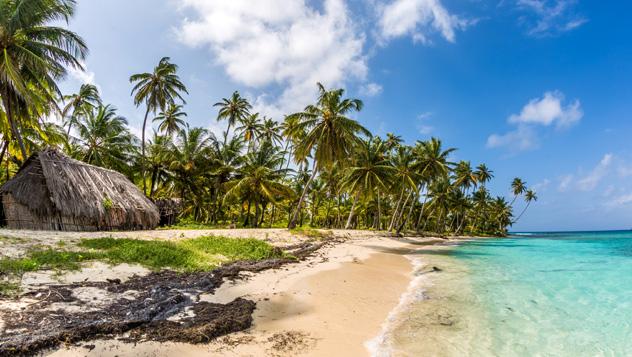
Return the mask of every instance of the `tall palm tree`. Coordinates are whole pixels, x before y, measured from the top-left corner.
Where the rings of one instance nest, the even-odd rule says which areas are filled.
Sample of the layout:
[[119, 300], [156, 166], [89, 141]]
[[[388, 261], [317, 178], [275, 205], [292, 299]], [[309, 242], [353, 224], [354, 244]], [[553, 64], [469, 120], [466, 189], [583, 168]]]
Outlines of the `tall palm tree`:
[[95, 85], [89, 84], [83, 84], [77, 93], [64, 96], [63, 99], [66, 104], [62, 110], [61, 115], [64, 120], [67, 127], [67, 135], [70, 135], [71, 127], [76, 124], [78, 120], [77, 115], [90, 111], [94, 108], [102, 104], [98, 89]]
[[264, 119], [261, 127], [261, 131], [260, 135], [263, 140], [271, 142], [274, 145], [280, 145], [283, 139], [283, 138], [280, 132], [281, 131], [281, 127], [277, 122], [272, 119], [263, 117]]
[[82, 68], [80, 61], [87, 55], [87, 47], [82, 38], [72, 31], [51, 24], [62, 21], [68, 22], [75, 12], [76, 4], [75, 0], [14, 0], [0, 2], [0, 93], [12, 139], [17, 141], [23, 160], [28, 155], [20, 132], [21, 120], [30, 120], [24, 108], [32, 108], [39, 103], [54, 103], [57, 96], [61, 96], [56, 81], [62, 79], [67, 73], [66, 67]]
[[511, 187], [512, 192], [514, 196], [513, 200], [511, 201], [510, 206], [513, 206], [517, 198], [527, 190], [526, 185], [526, 183], [520, 178], [517, 177], [512, 180]]
[[[227, 183], [228, 190], [226, 193], [227, 197], [233, 195], [241, 198], [248, 203], [248, 209], [246, 218], [244, 222], [244, 226], [249, 225], [258, 226], [261, 209], [260, 211], [259, 205], [265, 202], [276, 202], [281, 199], [292, 197], [294, 193], [292, 189], [280, 180], [285, 176], [285, 169], [279, 168], [279, 164], [283, 161], [283, 156], [279, 149], [267, 141], [257, 149], [258, 150], [247, 155], [243, 166], [238, 170], [235, 178]], [[252, 203], [254, 204], [256, 213], [254, 219], [250, 221], [250, 211]]]
[[[349, 215], [345, 229], [350, 229], [358, 196], [363, 195], [369, 199], [378, 194], [378, 202], [379, 204], [379, 194], [378, 190], [385, 190], [392, 180], [395, 170], [384, 153], [384, 144], [379, 140], [369, 139], [361, 143], [357, 148], [354, 154], [354, 163], [348, 169], [344, 184], [354, 197], [354, 203]], [[378, 217], [380, 216], [380, 209], [378, 204]]]
[[183, 118], [188, 115], [182, 109], [182, 105], [178, 105], [170, 102], [166, 110], [160, 112], [158, 116], [153, 119], [154, 122], [159, 122], [158, 130], [163, 133], [170, 137], [175, 133], [179, 132], [185, 124], [185, 120]]
[[454, 185], [462, 189], [462, 192], [467, 193], [470, 187], [476, 186], [478, 182], [478, 177], [472, 169], [469, 161], [462, 160], [458, 163], [454, 169]]
[[[396, 171], [395, 176], [399, 186], [400, 193], [389, 225], [388, 230], [391, 231], [401, 216], [404, 210], [401, 206], [404, 195], [406, 191], [413, 192], [417, 187], [419, 176], [415, 170], [415, 157], [410, 146], [398, 146], [392, 159], [394, 167]], [[388, 146], [388, 139], [385, 144]]]
[[304, 111], [292, 114], [289, 116], [299, 118], [299, 122], [296, 126], [296, 131], [305, 131], [306, 135], [300, 142], [296, 143], [295, 156], [298, 160], [304, 160], [313, 152], [314, 168], [310, 178], [303, 191], [288, 227], [293, 229], [296, 225], [297, 219], [311, 182], [320, 169], [328, 168], [336, 162], [344, 162], [349, 156], [354, 146], [361, 142], [357, 134], [371, 135], [368, 131], [355, 120], [346, 116], [349, 112], [362, 110], [363, 103], [358, 99], [343, 98], [344, 89], [326, 90], [322, 83], [317, 83], [319, 94], [316, 104], [307, 106]]
[[112, 106], [108, 105], [105, 106], [101, 105], [88, 112], [77, 124], [77, 129], [78, 135], [77, 140], [82, 147], [80, 160], [95, 165], [126, 172], [129, 171], [129, 162], [134, 149], [133, 143], [134, 139], [127, 126], [127, 120], [116, 113], [116, 109]]
[[516, 223], [523, 215], [529, 207], [532, 201], [537, 201], [538, 198], [536, 192], [530, 189], [527, 189], [525, 193], [525, 200], [527, 204], [526, 205], [520, 214], [513, 223]]
[[227, 130], [224, 133], [224, 144], [226, 144], [228, 135], [231, 127], [245, 119], [251, 112], [249, 112], [252, 107], [248, 100], [240, 96], [239, 91], [235, 91], [230, 98], [224, 98], [219, 102], [213, 105], [220, 108], [218, 114], [217, 121], [227, 120], [228, 124]]
[[488, 182], [494, 177], [493, 172], [493, 171], [488, 168], [484, 163], [477, 165], [474, 175], [476, 176], [478, 182], [483, 186]]
[[[152, 73], [148, 72], [135, 74], [130, 77], [130, 83], [134, 84], [131, 93], [134, 97], [134, 103], [137, 107], [145, 103], [146, 109], [143, 121], [141, 136], [141, 157], [143, 161], [145, 160], [145, 133], [148, 116], [150, 112], [155, 113], [159, 110], [165, 110], [168, 104], [173, 103], [178, 100], [185, 104], [182, 93], [188, 94], [186, 87], [181, 81], [177, 73], [178, 65], [171, 63], [169, 57], [163, 57], [155, 67]], [[144, 162], [142, 162], [143, 192], [146, 193]]]
[[241, 121], [242, 125], [235, 129], [242, 135], [244, 140], [248, 143], [248, 147], [247, 152], [250, 153], [256, 140], [262, 135], [263, 131], [263, 126], [259, 117], [259, 113], [255, 113], [248, 116]]
[[204, 128], [195, 127], [190, 128], [187, 124], [184, 129], [179, 132], [172, 149], [171, 161], [169, 165], [169, 170], [175, 174], [175, 184], [179, 191], [180, 196], [183, 200], [187, 200], [187, 193], [193, 193], [199, 190], [200, 188], [196, 181], [203, 172], [208, 164], [209, 151], [215, 137]]

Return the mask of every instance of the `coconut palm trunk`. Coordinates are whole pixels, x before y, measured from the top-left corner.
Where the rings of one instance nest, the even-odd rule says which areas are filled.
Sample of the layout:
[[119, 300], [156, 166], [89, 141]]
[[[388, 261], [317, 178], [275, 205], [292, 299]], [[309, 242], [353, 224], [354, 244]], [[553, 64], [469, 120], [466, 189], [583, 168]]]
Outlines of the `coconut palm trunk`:
[[26, 160], [27, 154], [25, 146], [16, 121], [14, 117], [13, 111], [11, 105], [10, 94], [5, 92], [2, 98], [3, 104], [5, 108], [6, 117], [7, 117], [10, 129], [13, 139], [17, 141], [19, 145], [23, 160]]
[[290, 221], [287, 228], [291, 229], [295, 228], [304, 202], [309, 190], [309, 188], [317, 173], [317, 168], [315, 164], [314, 165], [313, 172], [305, 186], [296, 208]]
[[393, 230], [395, 220], [398, 214], [399, 209], [403, 199], [405, 190], [405, 187], [402, 187], [397, 203], [389, 224], [388, 230], [389, 232]]
[[354, 198], [354, 199], [345, 227], [345, 229], [350, 229], [354, 217], [355, 209], [356, 206], [359, 198], [359, 193], [357, 193]]

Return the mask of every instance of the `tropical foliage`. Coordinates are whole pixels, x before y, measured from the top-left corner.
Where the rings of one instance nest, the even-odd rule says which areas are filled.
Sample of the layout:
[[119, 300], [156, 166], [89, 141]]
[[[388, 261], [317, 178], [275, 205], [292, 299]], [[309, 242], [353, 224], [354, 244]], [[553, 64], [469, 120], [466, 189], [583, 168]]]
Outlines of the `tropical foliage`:
[[[151, 72], [131, 75], [131, 102], [144, 109], [143, 128], [140, 139], [133, 135], [125, 118], [111, 105], [104, 103], [96, 86], [85, 83], [75, 94], [61, 95], [56, 82], [63, 78], [68, 67], [79, 67], [88, 50], [81, 38], [70, 31], [50, 24], [69, 19], [74, 12], [76, 2], [69, 0], [20, 0], [0, 2], [0, 31], [3, 49], [0, 67], [0, 131], [2, 138], [0, 149], [0, 180], [8, 179], [30, 153], [49, 145], [59, 147], [77, 159], [124, 173], [152, 198], [181, 198], [183, 203], [182, 218], [197, 224], [256, 227], [303, 226], [425, 232], [448, 234], [479, 234], [502, 235], [538, 197], [520, 178], [514, 179], [509, 188], [510, 200], [492, 195], [488, 187], [495, 173], [484, 164], [473, 165], [469, 160], [452, 161], [454, 148], [448, 147], [438, 138], [417, 141], [409, 145], [400, 136], [390, 133], [383, 137], [372, 135], [357, 118], [363, 107], [360, 99], [348, 98], [343, 89], [330, 89], [317, 83], [318, 94], [313, 103], [296, 113], [288, 113], [284, 118], [268, 118], [254, 111], [249, 101], [237, 92], [209, 106], [209, 114], [228, 124], [219, 139], [208, 129], [188, 125], [184, 97], [188, 92], [178, 73], [178, 67], [167, 57], [162, 58]], [[527, 203], [518, 216], [514, 218], [513, 205], [522, 196]], [[61, 126], [45, 119], [55, 115], [62, 117]], [[150, 138], [145, 137], [147, 122], [154, 131]]]

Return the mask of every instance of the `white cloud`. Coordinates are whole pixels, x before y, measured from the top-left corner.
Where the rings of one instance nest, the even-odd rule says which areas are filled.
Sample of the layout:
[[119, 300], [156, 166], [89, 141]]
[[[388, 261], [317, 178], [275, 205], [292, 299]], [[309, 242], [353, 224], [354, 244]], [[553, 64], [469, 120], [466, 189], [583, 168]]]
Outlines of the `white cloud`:
[[524, 106], [519, 114], [512, 114], [507, 120], [509, 124], [517, 125], [517, 128], [504, 134], [493, 134], [488, 137], [487, 144], [487, 148], [493, 148], [506, 147], [515, 152], [529, 150], [539, 147], [538, 133], [535, 128], [537, 126], [548, 126], [555, 125], [557, 129], [567, 128], [580, 121], [583, 116], [583, 112], [580, 101], [576, 99], [570, 103], [564, 104], [565, 99], [563, 93], [556, 91], [550, 91], [545, 93], [542, 97], [532, 99]]
[[632, 193], [628, 193], [628, 194], [621, 195], [609, 201], [606, 205], [609, 206], [613, 207], [626, 205], [632, 203]]
[[285, 113], [299, 109], [313, 100], [316, 90], [316, 82], [320, 82], [329, 87], [342, 85], [346, 81], [352, 79], [365, 80], [367, 72], [367, 61], [363, 51], [365, 37], [355, 26], [343, 0], [324, 0], [322, 9], [309, 6], [306, 1], [268, 0], [236, 0], [226, 1], [182, 0], [182, 10], [193, 11], [195, 18], [186, 18], [176, 31], [179, 38], [183, 43], [193, 47], [207, 47], [231, 79], [252, 88], [261, 88], [276, 84], [284, 88], [279, 98], [262, 101], [261, 106], [270, 110]]
[[524, 125], [520, 125], [514, 130], [501, 135], [502, 134], [493, 134], [488, 137], [487, 142], [487, 148], [496, 148], [505, 147], [514, 152], [530, 150], [537, 148], [539, 144], [537, 138], [535, 131], [531, 127]]
[[434, 131], [434, 127], [426, 123], [432, 117], [433, 113], [431, 112], [425, 112], [418, 115], [417, 118], [419, 121], [417, 128], [420, 134], [424, 135], [428, 135], [432, 133]]
[[87, 66], [84, 62], [80, 62], [84, 70], [79, 69], [81, 68], [68, 67], [68, 72], [71, 78], [78, 82], [82, 84], [91, 84], [97, 86], [98, 89], [100, 89], [95, 80], [95, 73], [89, 70]]
[[546, 178], [536, 184], [532, 187], [534, 191], [539, 192], [546, 190], [549, 186], [551, 182], [548, 178]]
[[386, 40], [404, 36], [411, 36], [415, 42], [429, 43], [427, 32], [433, 31], [438, 32], [449, 42], [455, 42], [455, 30], [464, 29], [473, 22], [458, 17], [449, 13], [447, 9], [443, 6], [440, 0], [394, 0], [388, 4], [378, 7], [380, 18], [379, 23], [381, 36]]
[[585, 24], [588, 20], [576, 12], [574, 7], [578, 0], [517, 0], [517, 5], [519, 9], [526, 11], [528, 16], [521, 19], [528, 27], [528, 34], [537, 37], [555, 35], [573, 30]]
[[575, 176], [571, 174], [560, 177], [560, 181], [558, 187], [559, 192], [564, 192], [570, 189], [572, 183]]
[[360, 88], [361, 95], [362, 94], [371, 97], [379, 95], [383, 90], [382, 86], [376, 83], [368, 83], [364, 85]]
[[519, 123], [538, 124], [548, 126], [555, 123], [557, 127], [568, 127], [578, 122], [583, 116], [583, 112], [579, 100], [575, 100], [565, 106], [563, 105], [564, 99], [564, 95], [558, 91], [544, 93], [543, 97], [530, 100], [523, 108], [520, 114], [511, 115], [509, 119], [509, 123]]
[[583, 177], [577, 181], [577, 186], [579, 190], [586, 191], [590, 191], [594, 189], [598, 184], [607, 174], [611, 165], [613, 159], [613, 155], [608, 153], [609, 154], [605, 154], [598, 164], [593, 168], [589, 174]]

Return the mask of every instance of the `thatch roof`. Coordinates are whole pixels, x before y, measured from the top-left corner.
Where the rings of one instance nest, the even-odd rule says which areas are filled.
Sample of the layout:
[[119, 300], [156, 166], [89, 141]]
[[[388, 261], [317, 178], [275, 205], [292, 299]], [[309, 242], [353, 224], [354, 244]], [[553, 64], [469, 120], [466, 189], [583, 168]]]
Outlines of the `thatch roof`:
[[102, 225], [112, 221], [114, 228], [121, 226], [132, 228], [153, 228], [159, 223], [159, 213], [157, 207], [131, 182], [122, 173], [87, 164], [70, 158], [52, 147], [30, 156], [15, 176], [0, 188], [0, 194], [10, 193], [14, 200], [27, 207], [37, 216], [46, 216], [61, 215], [95, 222], [95, 225]]

